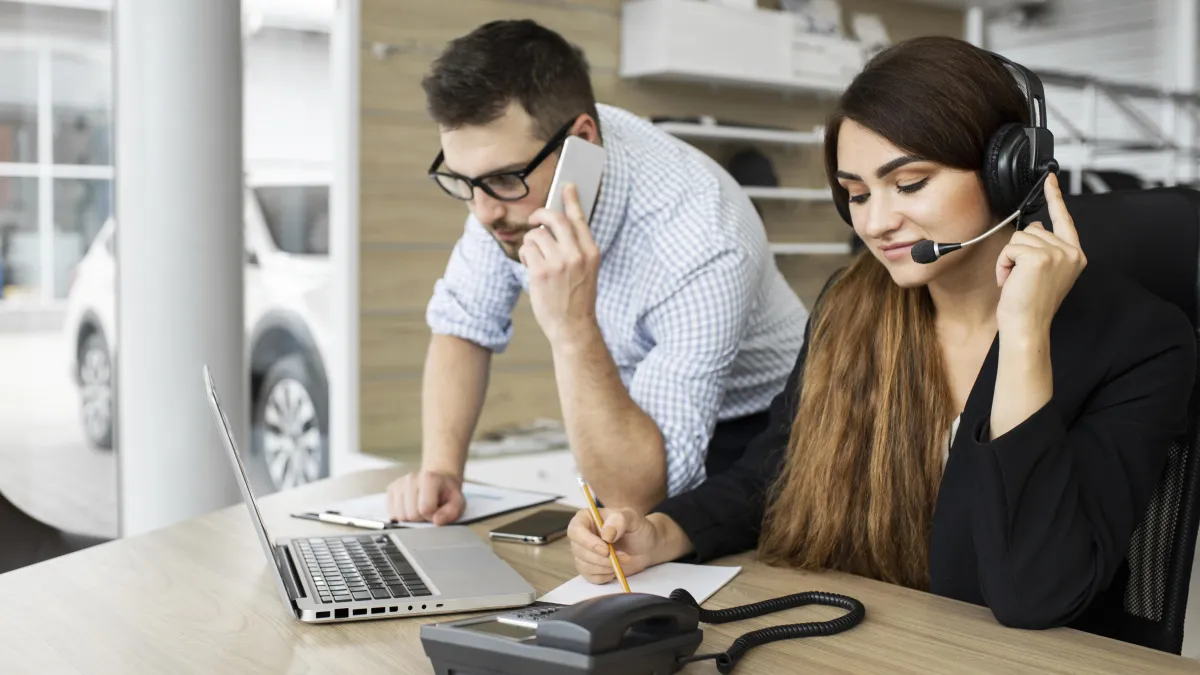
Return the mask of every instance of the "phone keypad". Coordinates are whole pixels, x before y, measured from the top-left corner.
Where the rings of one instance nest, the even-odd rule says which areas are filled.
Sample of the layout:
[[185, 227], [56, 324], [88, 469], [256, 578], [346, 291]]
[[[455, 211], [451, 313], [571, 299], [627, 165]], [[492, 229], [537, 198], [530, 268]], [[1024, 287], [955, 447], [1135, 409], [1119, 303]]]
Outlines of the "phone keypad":
[[517, 611], [499, 615], [496, 620], [501, 623], [535, 629], [539, 621], [546, 619], [562, 608], [561, 606], [543, 607], [532, 607]]

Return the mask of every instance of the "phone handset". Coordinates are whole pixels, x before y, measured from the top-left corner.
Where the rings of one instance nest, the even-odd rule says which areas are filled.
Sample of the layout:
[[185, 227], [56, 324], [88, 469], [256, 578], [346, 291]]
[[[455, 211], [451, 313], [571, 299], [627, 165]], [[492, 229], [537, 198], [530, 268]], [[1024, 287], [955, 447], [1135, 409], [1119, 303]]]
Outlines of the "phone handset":
[[847, 613], [832, 620], [782, 625], [753, 631], [740, 637], [724, 652], [681, 657], [676, 663], [680, 667], [694, 661], [715, 660], [719, 673], [731, 673], [740, 659], [753, 647], [780, 640], [833, 635], [853, 628], [865, 618], [865, 607], [856, 599], [843, 595], [821, 592], [804, 592], [751, 604], [719, 610], [708, 610], [701, 607], [686, 589], [675, 589], [668, 598], [647, 594], [635, 593], [600, 596], [554, 612], [551, 619], [539, 623], [537, 630], [537, 645], [584, 654], [595, 655], [633, 647], [653, 641], [695, 633], [700, 622], [714, 624], [744, 620], [806, 605], [822, 605], [843, 608]]
[[627, 645], [628, 641], [640, 637], [653, 639], [693, 633], [698, 630], [699, 611], [675, 600], [645, 593], [623, 593], [589, 599], [555, 612], [551, 619], [540, 622], [537, 628], [537, 643], [541, 646], [591, 655], [614, 651]]

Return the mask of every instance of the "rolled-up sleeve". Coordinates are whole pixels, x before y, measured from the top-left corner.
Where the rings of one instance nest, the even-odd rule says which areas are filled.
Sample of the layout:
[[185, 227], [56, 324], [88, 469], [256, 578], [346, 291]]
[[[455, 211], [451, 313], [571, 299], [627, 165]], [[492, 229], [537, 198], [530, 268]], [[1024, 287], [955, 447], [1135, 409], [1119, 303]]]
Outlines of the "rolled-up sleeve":
[[631, 398], [657, 423], [665, 445], [668, 495], [674, 496], [704, 482], [707, 447], [715, 426], [727, 378], [739, 347], [745, 321], [750, 310], [749, 289], [755, 286], [758, 266], [746, 264], [742, 253], [726, 252], [713, 259], [646, 315], [643, 324], [656, 343], [634, 373], [629, 387]]
[[523, 287], [510, 268], [510, 262], [498, 245], [474, 217], [468, 217], [462, 236], [453, 248], [444, 276], [435, 283], [433, 295], [427, 307], [426, 320], [432, 333], [462, 338], [498, 353], [506, 349], [512, 336], [512, 311]]

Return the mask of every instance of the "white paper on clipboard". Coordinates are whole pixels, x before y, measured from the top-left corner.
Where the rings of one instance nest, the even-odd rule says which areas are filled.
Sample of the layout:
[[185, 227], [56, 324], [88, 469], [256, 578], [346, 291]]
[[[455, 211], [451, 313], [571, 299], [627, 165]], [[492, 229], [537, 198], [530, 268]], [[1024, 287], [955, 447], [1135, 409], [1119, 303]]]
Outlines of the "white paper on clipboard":
[[[464, 483], [463, 490], [466, 506], [463, 515], [452, 524], [465, 524], [516, 510], [559, 500], [559, 495], [535, 492], [471, 483]], [[392, 523], [387, 510], [386, 493], [376, 493], [323, 506], [317, 513], [333, 513], [389, 527], [422, 528], [435, 526], [429, 522], [409, 522], [405, 521]]]

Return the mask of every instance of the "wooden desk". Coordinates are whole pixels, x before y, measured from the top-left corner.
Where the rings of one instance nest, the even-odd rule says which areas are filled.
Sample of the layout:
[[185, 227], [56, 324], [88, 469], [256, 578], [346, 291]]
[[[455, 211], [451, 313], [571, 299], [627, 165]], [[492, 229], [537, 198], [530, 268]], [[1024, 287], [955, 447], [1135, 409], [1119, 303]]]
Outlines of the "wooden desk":
[[[433, 672], [419, 641], [419, 624], [450, 617], [392, 619], [317, 626], [302, 624], [287, 613], [276, 591], [244, 506], [239, 505], [170, 528], [116, 542], [0, 576], [0, 671], [7, 673], [352, 673], [425, 674]], [[743, 572], [705, 604], [710, 609], [742, 604], [803, 590], [821, 590], [852, 595], [866, 604], [868, 616], [861, 626], [835, 637], [782, 642], [756, 648], [740, 663], [735, 673], [825, 673], [1200, 672], [1200, 663], [1067, 629], [1029, 632], [1000, 627], [986, 609], [874, 581], [838, 574], [809, 574], [768, 567], [746, 554], [722, 561], [743, 566]], [[287, 517], [290, 511], [385, 488], [397, 469], [385, 469], [318, 483], [260, 500], [271, 537], [321, 535], [361, 531]], [[566, 539], [544, 547], [497, 543], [493, 546], [542, 594], [574, 575]], [[705, 626], [704, 652], [723, 651], [737, 635], [766, 625], [828, 618], [840, 612], [829, 608], [806, 608], [735, 624]], [[717, 673], [711, 661], [689, 665], [685, 673]], [[474, 527], [483, 534], [493, 522]]]

